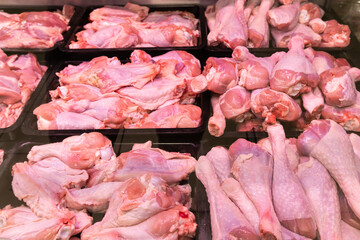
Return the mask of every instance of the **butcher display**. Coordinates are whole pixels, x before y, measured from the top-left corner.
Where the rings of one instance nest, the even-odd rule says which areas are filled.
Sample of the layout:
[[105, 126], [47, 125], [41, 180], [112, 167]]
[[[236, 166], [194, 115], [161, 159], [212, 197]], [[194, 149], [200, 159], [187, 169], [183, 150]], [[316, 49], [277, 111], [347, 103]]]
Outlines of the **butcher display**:
[[47, 69], [45, 65], [40, 65], [35, 56], [31, 53], [24, 55], [15, 55], [7, 56], [0, 48], [0, 107], [0, 128], [7, 128], [14, 124], [23, 110], [25, 105], [36, 88]]
[[[246, 46], [250, 48], [262, 48], [277, 47], [286, 48], [291, 38], [297, 36], [302, 36], [305, 46], [318, 47], [347, 47], [350, 43], [350, 30], [348, 26], [340, 23], [333, 19], [326, 21], [321, 19], [325, 12], [316, 3], [299, 0], [282, 0], [278, 1], [268, 0], [219, 0], [213, 5], [207, 6], [205, 14], [209, 31], [207, 37], [208, 45], [213, 46], [219, 46], [234, 49], [239, 46]], [[270, 32], [274, 42], [269, 41], [270, 37]]]
[[[330, 240], [351, 239], [358, 239], [360, 231], [358, 222], [360, 197], [357, 189], [359, 185], [359, 160], [357, 156], [360, 137], [354, 134], [348, 135], [340, 125], [331, 120], [314, 120], [304, 132], [297, 138], [286, 139], [282, 125], [278, 123], [267, 127], [269, 138], [264, 138], [256, 143], [241, 138], [232, 143], [229, 148], [218, 146], [212, 148], [207, 154], [199, 157], [195, 170], [197, 177], [205, 187], [210, 208], [210, 215], [212, 239], [268, 239], [299, 240], [322, 239]], [[343, 208], [347, 205], [347, 211]], [[240, 227], [243, 231], [239, 232]]]
[[195, 46], [198, 44], [198, 39], [201, 33], [198, 29], [199, 21], [192, 13], [183, 11], [154, 11], [149, 13], [149, 8], [145, 6], [141, 6], [133, 3], [127, 3], [124, 7], [114, 6], [106, 6], [93, 10], [89, 15], [89, 23], [83, 26], [84, 30], [80, 31], [76, 34], [76, 39], [69, 44], [69, 49], [100, 48], [119, 48], [142, 47], [150, 47]]
[[207, 80], [207, 89], [213, 92], [218, 101], [212, 101], [213, 115], [209, 120], [208, 127], [210, 134], [217, 137], [222, 136], [229, 119], [237, 124], [236, 131], [264, 131], [268, 125], [274, 124], [278, 120], [285, 123], [292, 129], [303, 130], [313, 120], [322, 118], [331, 119], [342, 125], [346, 130], [359, 131], [360, 127], [360, 116], [358, 109], [359, 101], [355, 83], [360, 80], [360, 69], [353, 67], [343, 58], [336, 58], [328, 53], [310, 48], [304, 49], [304, 42], [302, 37], [296, 36], [290, 39], [288, 52], [278, 52], [262, 57], [258, 57], [243, 46], [238, 46], [233, 50], [231, 58], [227, 57], [222, 58], [214, 57], [209, 57], [202, 73]]
[[69, 5], [64, 5], [62, 13], [60, 10], [56, 12], [42, 11], [35, 11], [23, 12], [19, 14], [12, 14], [1, 11], [0, 16], [0, 48], [49, 48], [59, 41], [63, 40], [63, 35], [61, 34], [70, 29], [68, 25], [71, 17], [74, 12], [74, 7]]
[[115, 57], [110, 58], [103, 56], [97, 57], [87, 62], [83, 62], [78, 65], [69, 65], [57, 73], [60, 86], [50, 91], [51, 101], [36, 107], [33, 113], [38, 117], [37, 125], [39, 130], [62, 129], [99, 129], [110, 128], [114, 129], [125, 128], [195, 128], [201, 125], [202, 109], [193, 104], [198, 94], [206, 90], [208, 80], [201, 74], [200, 61], [190, 54], [184, 51], [171, 51], [153, 58], [145, 52], [140, 50], [135, 50], [131, 55], [131, 62], [122, 63]]
[[[83, 239], [164, 239], [193, 238], [197, 227], [194, 214], [189, 210], [191, 206], [191, 186], [183, 182], [179, 184], [181, 180], [187, 180], [190, 173], [194, 171], [196, 160], [187, 153], [170, 152], [157, 148], [152, 148], [150, 141], [143, 144], [134, 144], [133, 149], [128, 152], [123, 152], [117, 159], [112, 146], [111, 141], [97, 131], [69, 137], [60, 142], [53, 143], [32, 147], [27, 157], [28, 161], [15, 163], [12, 167], [12, 190], [17, 198], [24, 201], [27, 206], [7, 206], [0, 210], [0, 239], [41, 239], [45, 240], [60, 239], [69, 239], [73, 236], [79, 236]], [[104, 213], [104, 217], [93, 224], [92, 213]], [[107, 164], [118, 167], [114, 169], [116, 177], [111, 177], [110, 169], [106, 169]], [[100, 174], [104, 177], [95, 182], [90, 180]], [[148, 163], [142, 161], [146, 156]]]

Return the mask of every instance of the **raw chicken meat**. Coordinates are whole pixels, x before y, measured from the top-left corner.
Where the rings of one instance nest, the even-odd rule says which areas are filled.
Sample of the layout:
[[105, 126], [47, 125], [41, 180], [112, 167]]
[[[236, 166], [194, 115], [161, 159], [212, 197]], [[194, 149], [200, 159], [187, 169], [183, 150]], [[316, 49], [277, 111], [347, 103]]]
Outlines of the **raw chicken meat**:
[[269, 28], [268, 23], [266, 19], [266, 15], [267, 13], [273, 5], [274, 4], [274, 0], [262, 0], [259, 9], [257, 13], [254, 17], [250, 17], [248, 24], [248, 36], [249, 40], [248, 45], [250, 47], [258, 48], [263, 47], [269, 47]]
[[104, 181], [123, 181], [132, 177], [136, 177], [150, 172], [152, 175], [160, 177], [170, 184], [175, 183], [187, 178], [190, 173], [194, 171], [196, 160], [188, 154], [185, 154], [173, 152], [169, 152], [156, 148], [146, 148], [144, 149], [135, 149], [131, 151], [123, 153], [113, 161], [103, 162], [97, 165], [89, 172], [90, 178], [87, 184], [88, 188]]
[[290, 40], [295, 36], [299, 36], [303, 38], [304, 44], [305, 46], [314, 47], [319, 47], [322, 39], [321, 36], [317, 33], [310, 27], [303, 24], [297, 24], [294, 29], [291, 30], [286, 32], [278, 30], [274, 28], [271, 28], [271, 34], [274, 39], [276, 43], [276, 47], [285, 48], [287, 48]]
[[13, 178], [12, 183], [12, 188], [15, 196], [19, 199], [24, 201], [32, 210], [36, 214], [41, 217], [46, 217], [50, 218], [54, 216], [58, 216], [61, 217], [68, 214], [69, 210], [60, 206], [62, 201], [62, 198], [65, 194], [65, 188], [79, 188], [85, 185], [89, 176], [85, 170], [78, 170], [70, 168], [57, 158], [49, 158], [30, 165], [28, 162], [20, 163], [15, 164], [12, 169]]
[[88, 62], [83, 62], [76, 66], [70, 65], [61, 70], [57, 75], [62, 86], [75, 83], [86, 84], [100, 88], [102, 93], [112, 92], [122, 87], [129, 86], [133, 86], [137, 88], [141, 88], [148, 82], [153, 80], [160, 71], [160, 65], [155, 63], [130, 63], [122, 64], [116, 57], [110, 58], [103, 56], [97, 57]]
[[322, 93], [318, 87], [316, 87], [309, 92], [307, 93], [303, 93], [301, 96], [303, 104], [303, 106], [309, 116], [308, 117], [312, 119], [319, 119], [322, 111], [324, 107], [324, 99], [322, 95]]
[[233, 52], [233, 58], [238, 59], [242, 59], [239, 65], [240, 69], [239, 74], [239, 85], [244, 87], [248, 90], [251, 90], [268, 87], [269, 83], [269, 79], [272, 73], [273, 69], [275, 65], [285, 54], [285, 52], [279, 52], [275, 53], [269, 57], [257, 57], [252, 54], [244, 47], [241, 46], [236, 48]]
[[317, 72], [319, 76], [325, 71], [331, 69], [335, 67], [338, 67], [336, 60], [337, 59], [328, 53], [323, 51], [316, 51], [311, 48], [308, 48], [304, 50], [305, 54], [311, 61]]
[[85, 209], [90, 212], [105, 212], [108, 208], [109, 202], [111, 198], [114, 194], [116, 192], [123, 186], [124, 182], [104, 182], [91, 187], [80, 189], [66, 189], [66, 195], [64, 199], [68, 208], [79, 210]]
[[287, 121], [294, 121], [298, 119], [301, 115], [301, 108], [291, 97], [284, 93], [275, 91], [268, 88], [260, 89], [254, 90], [251, 94], [251, 101], [250, 103], [251, 107], [251, 111], [259, 118], [265, 118], [265, 122], [271, 124], [275, 123], [276, 119]]
[[209, 133], [213, 136], [219, 137], [219, 136], [223, 135], [224, 131], [226, 127], [226, 120], [224, 115], [220, 107], [219, 98], [220, 97], [214, 94], [211, 98], [211, 102], [213, 114], [209, 119], [208, 122], [208, 129]]
[[321, 9], [318, 5], [311, 2], [306, 2], [308, 3], [301, 4], [300, 11], [299, 19], [299, 23], [305, 24], [309, 24], [310, 21], [316, 18], [321, 18], [324, 14], [324, 10]]
[[153, 12], [148, 15], [149, 8], [135, 4], [127, 3], [124, 7], [108, 6], [96, 9], [90, 13], [90, 22], [84, 26], [84, 29], [76, 34], [77, 40], [70, 43], [69, 48], [75, 49], [78, 48], [119, 48], [142, 47], [159, 47], [182, 46], [193, 46], [197, 45], [197, 40], [200, 35], [197, 25], [198, 21], [193, 14], [187, 12], [175, 11]]
[[281, 228], [280, 223], [275, 213], [272, 201], [271, 184], [273, 163], [270, 155], [256, 144], [243, 139], [238, 139], [229, 147], [229, 155], [233, 162], [231, 170], [232, 175], [237, 179], [247, 195], [250, 198], [257, 210], [259, 218], [259, 234], [261, 238], [281, 239]]
[[291, 96], [295, 97], [302, 93], [311, 91], [311, 87], [316, 87], [318, 84], [320, 79], [314, 67], [311, 62], [306, 56], [304, 50], [304, 45], [302, 37], [294, 37], [290, 40], [289, 47], [289, 51], [281, 58], [274, 67], [271, 75], [270, 82], [270, 88], [274, 90], [284, 92]]
[[346, 107], [352, 105], [356, 102], [357, 93], [355, 83], [350, 74], [345, 67], [335, 67], [321, 73], [320, 78], [321, 79], [319, 85], [325, 97], [326, 104], [337, 107]]
[[241, 212], [231, 200], [227, 197], [225, 193], [221, 188], [214, 169], [209, 160], [205, 156], [201, 156], [198, 161], [195, 168], [196, 175], [205, 187], [210, 207], [211, 226], [212, 234], [212, 239], [244, 239], [253, 240], [258, 239], [256, 232], [252, 226]]
[[208, 43], [210, 45], [215, 46], [220, 44], [224, 44], [225, 46], [233, 49], [238, 46], [245, 46], [248, 39], [248, 31], [246, 21], [244, 14], [244, 8], [245, 0], [220, 0], [216, 2], [215, 6], [209, 6], [207, 7], [205, 16], [207, 17], [210, 31], [207, 37]]
[[319, 234], [321, 239], [341, 239], [341, 220], [339, 199], [337, 193], [337, 188], [336, 184], [322, 164], [314, 158], [310, 157], [305, 162], [301, 162], [298, 167], [297, 174], [312, 207]]
[[[63, 217], [52, 216], [51, 218], [42, 218], [35, 215], [29, 208], [25, 207], [20, 207], [12, 208], [8, 204], [4, 209], [0, 210], [0, 214], [2, 215], [1, 219], [4, 225], [0, 226], [0, 239], [41, 239], [45, 240], [60, 239], [69, 239], [74, 233], [76, 221], [71, 214]], [[5, 219], [3, 215], [7, 215]]]
[[360, 131], [360, 100], [360, 96], [359, 92], [357, 92], [355, 104], [352, 105], [348, 107], [339, 108], [339, 107], [330, 106], [326, 104], [325, 105], [323, 110], [321, 114], [323, 118], [328, 119], [330, 119], [338, 123], [342, 126], [347, 130], [352, 131]]
[[109, 240], [126, 239], [130, 239], [134, 240], [141, 239], [153, 240], [158, 239], [165, 239], [174, 240], [183, 238], [186, 239], [194, 237], [196, 229], [195, 217], [185, 206], [177, 205], [171, 209], [163, 211], [136, 225], [125, 227], [120, 227], [104, 229], [93, 233], [90, 228], [84, 230], [81, 236], [81, 239], [86, 240], [90, 240], [105, 239]]
[[326, 22], [325, 22], [320, 18], [316, 18], [314, 19], [309, 22], [309, 26], [314, 30], [314, 32], [319, 34], [323, 33], [326, 27]]
[[295, 233], [288, 230], [287, 228], [283, 227], [281, 228], [282, 232], [282, 239], [285, 240], [311, 240], [311, 239], [301, 235], [299, 235]]
[[39, 64], [36, 59], [35, 55], [29, 54], [18, 56], [17, 55], [7, 56], [0, 48], [0, 76], [1, 80], [0, 87], [0, 128], [5, 128], [14, 124], [22, 111], [24, 106], [39, 83], [47, 68], [47, 67]]
[[246, 119], [244, 122], [240, 123], [237, 124], [236, 129], [237, 132], [246, 132], [257, 131], [262, 132], [264, 131], [263, 124], [263, 120], [261, 119], [256, 118], [252, 118], [250, 119]]
[[27, 157], [30, 163], [35, 163], [46, 159], [50, 157], [55, 157], [62, 161], [71, 168], [76, 169], [86, 169], [90, 168], [100, 161], [108, 161], [115, 157], [115, 154], [112, 148], [112, 144], [110, 140], [101, 134], [96, 132], [89, 133], [85, 133], [79, 136], [75, 136], [69, 137], [65, 139], [61, 142], [55, 143], [36, 146], [32, 147]]
[[[299, 136], [297, 144], [298, 148], [302, 154], [313, 157], [319, 160], [329, 172], [336, 181], [344, 193], [347, 199], [349, 204], [357, 216], [360, 217], [360, 207], [358, 199], [360, 199], [358, 195], [360, 187], [360, 182], [356, 168], [355, 161], [356, 156], [353, 149], [350, 141], [345, 131], [342, 127], [331, 120], [314, 120], [310, 125], [308, 129], [306, 130]], [[341, 142], [341, 148], [337, 147]]]
[[176, 75], [176, 70], [177, 60], [167, 60], [163, 59], [160, 64], [159, 61], [157, 63], [161, 65], [161, 72], [156, 76], [154, 80], [150, 82], [141, 88], [131, 87], [125, 87], [118, 90], [117, 93], [122, 97], [127, 99], [141, 107], [147, 110], [152, 110], [172, 104], [179, 101], [184, 92], [186, 87], [185, 79]]
[[219, 94], [223, 94], [225, 92], [229, 89], [237, 85], [239, 77], [238, 74], [238, 68], [236, 63], [233, 59], [229, 58], [221, 58], [209, 57], [206, 62], [206, 66], [204, 67], [203, 74], [206, 78], [208, 82], [207, 89], [211, 91]]
[[360, 227], [360, 217], [359, 219], [351, 208], [344, 194], [340, 188], [338, 188], [338, 193], [340, 205], [341, 217], [342, 221], [346, 222], [346, 223], [355, 228], [359, 229]]
[[230, 119], [235, 119], [236, 122], [241, 122], [245, 119], [247, 118], [248, 113], [250, 109], [250, 92], [249, 92], [244, 88], [239, 86], [235, 86], [227, 91], [219, 97], [219, 102], [220, 108], [225, 118]]
[[283, 5], [279, 7], [270, 9], [267, 13], [267, 19], [270, 25], [275, 28], [282, 31], [289, 31], [293, 29], [294, 29], [298, 21], [300, 13], [300, 0], [295, 0], [294, 3], [287, 5]]
[[202, 111], [200, 107], [193, 105], [184, 105], [177, 103], [161, 108], [152, 112], [147, 116], [138, 121], [133, 125], [125, 125], [125, 128], [194, 128], [198, 127], [201, 123], [201, 117]]
[[228, 150], [224, 147], [220, 146], [216, 146], [211, 149], [206, 155], [207, 159], [210, 161], [214, 168], [217, 177], [221, 185], [224, 181], [224, 180], [230, 177], [230, 172], [232, 163], [228, 154]]
[[94, 224], [86, 230], [87, 233], [100, 231], [102, 229], [133, 226], [140, 223], [161, 212], [172, 208], [179, 204], [187, 206], [189, 202], [191, 189], [189, 185], [177, 185], [173, 187], [168, 186], [162, 178], [155, 177], [147, 174], [137, 178], [132, 178], [123, 183], [121, 187], [115, 192], [111, 198], [107, 209], [105, 215], [101, 221]]
[[341, 225], [342, 239], [344, 240], [348, 240], [359, 239], [360, 237], [360, 230], [353, 227], [349, 225], [343, 221], [341, 221]]
[[248, 22], [250, 17], [253, 10], [261, 1], [262, 0], [248, 0], [247, 2], [246, 0], [246, 5], [243, 12], [244, 12], [244, 16], [247, 23]]
[[349, 45], [350, 43], [350, 30], [348, 25], [339, 24], [336, 20], [328, 20], [330, 21], [326, 21], [326, 26], [323, 33], [322, 34], [322, 42], [320, 46], [323, 47], [345, 47]]
[[0, 41], [0, 48], [52, 48], [56, 42], [63, 40], [63, 35], [61, 34], [70, 28], [68, 25], [69, 19], [65, 16], [57, 12], [41, 11], [43, 12], [25, 12], [18, 14], [6, 14], [6, 20], [2, 19], [0, 29], [1, 34]]
[[259, 233], [259, 215], [256, 208], [243, 189], [238, 181], [231, 177], [225, 179], [222, 184], [221, 187], [223, 190], [227, 195], [236, 205], [244, 215], [249, 221], [256, 231], [258, 235]]
[[285, 135], [283, 127], [279, 124], [268, 126], [267, 130], [269, 137], [271, 143], [274, 161], [274, 167], [272, 188], [273, 200], [276, 213], [282, 225], [288, 229], [294, 232], [312, 239], [316, 238], [316, 227], [311, 206], [303, 189], [299, 180], [290, 168], [285, 148]]

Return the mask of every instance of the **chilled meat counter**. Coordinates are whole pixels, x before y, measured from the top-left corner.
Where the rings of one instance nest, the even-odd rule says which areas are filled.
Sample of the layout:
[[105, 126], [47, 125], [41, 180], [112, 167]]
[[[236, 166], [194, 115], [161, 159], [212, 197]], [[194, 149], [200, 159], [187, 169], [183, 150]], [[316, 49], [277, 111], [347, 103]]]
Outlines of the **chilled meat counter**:
[[98, 1], [28, 0], [3, 0], [0, 4], [0, 169], [0, 239], [25, 240], [81, 239], [88, 240], [214, 239], [269, 240], [360, 240], [360, 53], [358, 21], [360, 14], [358, 3], [354, 1], [258, 0], [117, 1], [109, 0]]

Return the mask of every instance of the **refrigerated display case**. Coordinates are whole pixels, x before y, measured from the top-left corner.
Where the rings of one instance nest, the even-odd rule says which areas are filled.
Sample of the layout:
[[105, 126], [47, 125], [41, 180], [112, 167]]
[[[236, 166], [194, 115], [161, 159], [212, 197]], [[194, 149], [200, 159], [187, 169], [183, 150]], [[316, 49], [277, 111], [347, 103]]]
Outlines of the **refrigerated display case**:
[[[130, 151], [134, 143], [144, 143], [150, 140], [153, 144], [153, 148], [158, 148], [172, 152], [187, 153], [195, 159], [207, 154], [213, 147], [218, 146], [229, 148], [236, 140], [241, 138], [256, 143], [268, 137], [268, 133], [262, 129], [242, 131], [237, 131], [237, 122], [232, 119], [227, 119], [225, 132], [218, 138], [209, 133], [208, 126], [209, 119], [214, 113], [211, 97], [214, 91], [206, 91], [199, 94], [194, 99], [193, 104], [201, 108], [200, 124], [196, 127], [174, 128], [152, 128], [126, 129], [122, 128], [106, 129], [77, 129], [71, 130], [46, 129], [38, 130], [37, 118], [32, 112], [42, 104], [49, 103], [53, 96], [50, 92], [56, 90], [60, 85], [58, 73], [70, 64], [76, 66], [100, 56], [111, 58], [116, 57], [124, 64], [132, 61], [130, 57], [134, 49], [142, 49], [153, 58], [173, 50], [184, 51], [191, 54], [198, 59], [201, 65], [201, 73], [206, 67], [208, 58], [232, 58], [232, 49], [221, 46], [208, 46], [207, 41], [207, 35], [210, 31], [205, 16], [206, 7], [217, 2], [213, 0], [191, 0], [175, 1], [171, 0], [131, 1], [133, 3], [149, 6], [150, 12], [162, 10], [178, 10], [191, 12], [199, 21], [197, 29], [199, 33], [196, 46], [157, 47], [149, 46], [118, 48], [69, 49], [69, 44], [76, 39], [75, 35], [87, 24], [90, 12], [105, 5], [115, 5], [122, 6], [128, 2], [111, 0], [93, 1], [75, 0], [71, 1], [57, 0], [49, 0], [45, 1], [33, 0], [28, 1], [20, 0], [15, 1], [3, 0], [0, 4], [0, 8], [6, 12], [19, 13], [24, 11], [61, 9], [64, 4], [75, 5], [75, 10], [70, 22], [68, 31], [63, 34], [64, 39], [52, 47], [44, 49], [38, 49], [4, 48], [4, 52], [8, 55], [32, 52], [37, 58], [40, 63], [48, 67], [38, 86], [29, 99], [15, 123], [11, 126], [0, 129], [0, 148], [5, 151], [4, 159], [0, 167], [0, 173], [2, 197], [0, 207], [3, 208], [7, 205], [19, 206], [25, 203], [16, 198], [11, 187], [12, 177], [12, 168], [14, 164], [30, 160], [28, 155], [32, 147], [52, 143], [60, 142], [69, 137], [95, 131], [101, 133], [111, 141], [116, 156]], [[346, 59], [350, 66], [360, 68], [360, 46], [358, 40], [360, 36], [360, 30], [357, 23], [360, 18], [360, 12], [359, 3], [355, 1], [325, 1], [314, 1], [325, 10], [325, 20], [335, 19], [350, 26], [351, 32], [351, 41], [348, 47], [323, 47], [315, 48], [316, 51], [324, 51], [339, 59]], [[193, 171], [187, 180], [181, 180], [181, 184], [190, 184], [192, 189], [191, 193], [192, 201], [190, 210], [194, 213], [197, 226], [195, 239], [212, 239], [210, 212], [206, 189]], [[269, 47], [263, 48], [249, 48], [249, 52], [257, 57], [268, 57], [277, 52], [283, 51], [288, 52], [287, 48], [276, 47], [275, 41], [271, 38]], [[291, 124], [284, 123], [285, 134], [287, 138], [298, 138], [304, 131]], [[94, 221], [101, 221], [103, 214], [93, 213]], [[52, 114], [50, 107], [45, 114]], [[357, 131], [346, 131], [354, 134], [358, 135]], [[212, 77], [204, 75], [207, 80]], [[358, 81], [355, 89], [359, 89]], [[270, 152], [265, 154], [272, 154], [270, 145]], [[341, 199], [347, 203], [345, 197]]]

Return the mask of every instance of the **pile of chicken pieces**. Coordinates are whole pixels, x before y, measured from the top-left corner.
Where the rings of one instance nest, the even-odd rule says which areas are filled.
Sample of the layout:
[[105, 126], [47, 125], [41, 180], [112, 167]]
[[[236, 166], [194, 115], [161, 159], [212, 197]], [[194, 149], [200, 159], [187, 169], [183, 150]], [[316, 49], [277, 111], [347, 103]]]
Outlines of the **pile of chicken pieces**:
[[64, 5], [62, 13], [58, 12], [41, 11], [37, 12], [25, 12], [18, 14], [11, 14], [1, 11], [0, 12], [0, 48], [48, 48], [53, 47], [56, 42], [63, 40], [63, 35], [61, 34], [70, 28], [68, 25], [71, 17], [74, 12], [74, 7], [69, 5]]
[[19, 55], [21, 56], [15, 55], [7, 56], [0, 48], [0, 79], [1, 77], [0, 86], [0, 128], [7, 128], [14, 124], [23, 110], [24, 106], [36, 88], [48, 67], [39, 64], [36, 58], [33, 54]]
[[[0, 239], [40, 239], [45, 240], [60, 239], [65, 240], [81, 232], [81, 239], [150, 239], [173, 239], [194, 237], [197, 225], [193, 213], [188, 210], [191, 204], [191, 188], [189, 184], [179, 185], [180, 181], [187, 179], [189, 174], [194, 171], [196, 160], [187, 153], [170, 152], [157, 148], [151, 148], [152, 143], [134, 144], [131, 151], [121, 153], [117, 158], [112, 147], [111, 141], [99, 133], [94, 132], [70, 137], [60, 142], [32, 147], [27, 157], [29, 161], [16, 163], [12, 169], [13, 180], [12, 187], [15, 197], [25, 202], [27, 206], [13, 207], [9, 205], [0, 210]], [[92, 224], [90, 213], [105, 213], [101, 221]]]
[[238, 139], [228, 149], [221, 146], [213, 147], [206, 155], [200, 157], [195, 168], [196, 174], [205, 187], [210, 205], [212, 239], [239, 239], [256, 240], [260, 239], [293, 240], [323, 239], [351, 240], [360, 239], [360, 137], [353, 133], [348, 135], [344, 129], [332, 120], [314, 120], [306, 130], [297, 138], [286, 139], [283, 127], [279, 124], [268, 126], [267, 130], [269, 137], [260, 140], [257, 144], [243, 139]]
[[311, 47], [347, 47], [350, 43], [350, 28], [346, 25], [340, 24], [335, 20], [324, 21], [321, 19], [325, 13], [319, 6], [313, 3], [300, 0], [286, 1], [280, 0], [275, 3], [275, 0], [218, 0], [215, 5], [211, 5], [207, 7], [205, 14], [210, 32], [207, 38], [209, 45], [214, 46], [221, 44], [229, 48], [235, 49], [238, 46], [246, 46], [252, 48], [268, 48], [270, 31], [277, 47], [288, 47], [289, 40], [295, 36], [299, 36], [303, 37], [305, 45]]
[[149, 13], [149, 8], [145, 6], [141, 6], [133, 3], [127, 3], [124, 7], [112, 6], [107, 6], [93, 10], [89, 16], [90, 23], [86, 24], [83, 30], [76, 34], [76, 41], [72, 41], [69, 46], [70, 49], [97, 48], [119, 48], [144, 47], [197, 46], [200, 33], [198, 26], [199, 21], [191, 12], [175, 11], [156, 11]]
[[222, 135], [226, 126], [226, 119], [231, 119], [238, 123], [237, 131], [262, 131], [265, 125], [271, 125], [278, 120], [292, 123], [292, 128], [303, 129], [309, 124], [311, 120], [320, 118], [331, 119], [339, 123], [347, 130], [360, 131], [360, 117], [359, 112], [360, 94], [356, 89], [355, 82], [360, 79], [360, 69], [353, 67], [343, 58], [336, 58], [324, 51], [316, 51], [311, 48], [304, 49], [304, 42], [302, 37], [296, 36], [289, 41], [289, 52], [277, 52], [268, 57], [257, 57], [250, 53], [246, 47], [242, 46], [236, 47], [232, 54], [232, 58], [220, 58], [212, 57], [208, 58], [203, 73], [208, 81], [207, 89], [215, 93], [212, 98], [213, 114], [208, 123], [208, 128], [211, 135], [218, 136]]
[[51, 101], [41, 105], [33, 111], [38, 119], [37, 124], [39, 130], [58, 129], [93, 129], [116, 128], [194, 128], [200, 126], [202, 112], [201, 108], [193, 104], [198, 93], [206, 91], [206, 78], [201, 73], [200, 61], [192, 55], [184, 51], [171, 51], [159, 56], [152, 57], [142, 50], [136, 50], [130, 55], [131, 62], [123, 64], [115, 57], [110, 58], [103, 56], [95, 58], [88, 62], [83, 62], [76, 66], [70, 65], [56, 74], [59, 78], [60, 85], [57, 89], [50, 91]]

